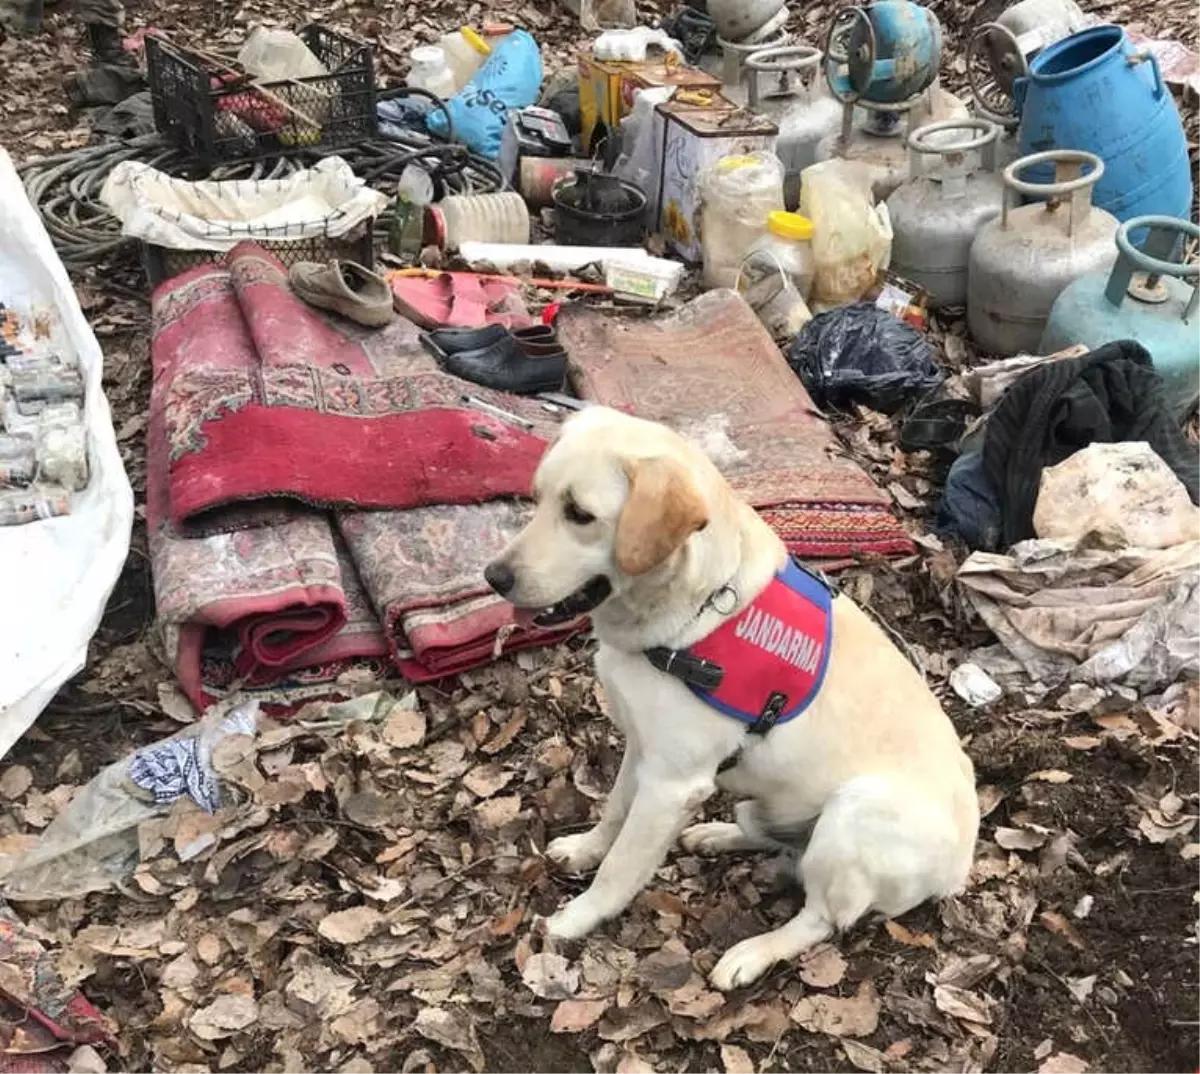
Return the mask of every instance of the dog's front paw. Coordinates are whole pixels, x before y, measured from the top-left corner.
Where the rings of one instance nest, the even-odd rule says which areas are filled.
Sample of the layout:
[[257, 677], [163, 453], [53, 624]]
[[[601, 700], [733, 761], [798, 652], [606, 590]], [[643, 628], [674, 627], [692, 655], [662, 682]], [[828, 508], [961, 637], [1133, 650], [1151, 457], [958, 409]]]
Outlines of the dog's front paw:
[[593, 911], [587, 901], [586, 893], [570, 901], [546, 921], [547, 934], [559, 940], [575, 940], [583, 938], [601, 923], [602, 918]]
[[554, 839], [546, 848], [546, 855], [560, 867], [569, 872], [581, 873], [595, 869], [601, 862], [607, 850], [600, 840], [595, 837], [595, 829]]
[[710, 975], [710, 980], [714, 987], [721, 991], [728, 991], [751, 984], [760, 977], [778, 960], [769, 933], [741, 941], [730, 949], [719, 961]]
[[743, 833], [737, 824], [725, 822], [707, 822], [692, 825], [685, 829], [680, 836], [680, 841], [683, 848], [692, 853], [711, 855], [738, 848], [745, 841]]

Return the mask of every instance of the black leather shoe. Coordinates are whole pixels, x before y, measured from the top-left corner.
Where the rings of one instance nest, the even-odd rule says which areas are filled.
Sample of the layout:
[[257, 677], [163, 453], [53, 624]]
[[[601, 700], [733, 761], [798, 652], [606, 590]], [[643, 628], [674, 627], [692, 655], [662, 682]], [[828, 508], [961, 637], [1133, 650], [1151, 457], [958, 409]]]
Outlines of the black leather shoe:
[[443, 368], [451, 374], [492, 389], [522, 395], [559, 390], [563, 384], [566, 372], [566, 354], [538, 357], [530, 356], [523, 352], [515, 339], [506, 333], [505, 337], [489, 346], [474, 350], [447, 354], [442, 361]]
[[509, 334], [504, 325], [494, 324], [479, 328], [463, 328], [451, 327], [432, 330], [421, 335], [421, 341], [434, 351], [435, 357], [484, 348], [498, 342]]

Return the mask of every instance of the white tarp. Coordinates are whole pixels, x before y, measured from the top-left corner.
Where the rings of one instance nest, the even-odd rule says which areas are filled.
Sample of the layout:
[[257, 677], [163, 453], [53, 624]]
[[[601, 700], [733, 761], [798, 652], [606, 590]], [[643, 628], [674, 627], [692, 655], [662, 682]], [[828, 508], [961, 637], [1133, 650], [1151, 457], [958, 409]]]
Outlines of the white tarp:
[[121, 221], [123, 234], [169, 249], [228, 251], [244, 240], [288, 240], [347, 235], [383, 210], [388, 197], [368, 187], [340, 157], [328, 157], [314, 166], [278, 180], [189, 181], [170, 177], [148, 165], [126, 160], [112, 169], [101, 192], [101, 201]]
[[128, 554], [134, 498], [119, 455], [109, 407], [101, 388], [103, 357], [64, 268], [5, 151], [0, 148], [0, 299], [23, 320], [39, 318], [62, 353], [76, 355], [84, 375], [90, 482], [84, 491], [71, 496], [71, 514], [19, 526], [0, 527], [0, 758], [37, 717], [65, 681], [84, 668], [89, 643]]

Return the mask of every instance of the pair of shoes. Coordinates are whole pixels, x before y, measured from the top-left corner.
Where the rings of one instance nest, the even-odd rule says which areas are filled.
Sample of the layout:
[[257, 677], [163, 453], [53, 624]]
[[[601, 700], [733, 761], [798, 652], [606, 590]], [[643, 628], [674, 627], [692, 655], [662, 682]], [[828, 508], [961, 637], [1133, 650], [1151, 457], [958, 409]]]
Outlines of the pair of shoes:
[[392, 293], [386, 281], [379, 275], [354, 262], [333, 260], [326, 264], [302, 262], [296, 264], [289, 270], [289, 281], [295, 294], [310, 305], [335, 312], [365, 326], [379, 327], [390, 323], [394, 315]]
[[420, 338], [447, 372], [485, 387], [514, 394], [529, 395], [561, 389], [566, 376], [566, 354], [551, 326], [535, 325], [510, 332], [498, 324], [479, 329], [446, 328], [423, 334]]

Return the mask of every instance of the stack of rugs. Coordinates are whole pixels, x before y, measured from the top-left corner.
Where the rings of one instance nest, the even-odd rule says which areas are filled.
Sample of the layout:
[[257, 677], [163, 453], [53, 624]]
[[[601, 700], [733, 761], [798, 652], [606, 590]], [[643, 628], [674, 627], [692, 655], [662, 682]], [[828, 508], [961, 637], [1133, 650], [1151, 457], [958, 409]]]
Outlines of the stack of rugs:
[[[159, 624], [181, 687], [200, 709], [235, 685], [263, 689], [329, 681], [355, 662], [392, 667], [413, 683], [435, 679], [486, 663], [503, 651], [557, 642], [578, 628], [518, 629], [509, 606], [488, 590], [481, 571], [523, 525], [533, 472], [559, 420], [540, 402], [496, 393], [443, 374], [421, 348], [416, 327], [402, 318], [374, 333], [327, 319], [292, 295], [283, 266], [258, 246], [245, 242], [219, 265], [197, 267], [167, 281], [153, 294], [153, 384], [148, 435], [147, 516]], [[831, 563], [866, 553], [906, 553], [913, 547], [888, 509], [886, 497], [855, 464], [836, 455], [834, 439], [748, 306], [732, 292], [712, 292], [666, 319], [631, 321], [584, 308], [566, 310], [558, 323], [581, 395], [716, 438], [714, 458], [799, 555]]]

